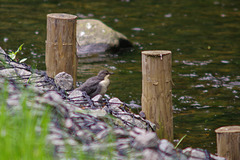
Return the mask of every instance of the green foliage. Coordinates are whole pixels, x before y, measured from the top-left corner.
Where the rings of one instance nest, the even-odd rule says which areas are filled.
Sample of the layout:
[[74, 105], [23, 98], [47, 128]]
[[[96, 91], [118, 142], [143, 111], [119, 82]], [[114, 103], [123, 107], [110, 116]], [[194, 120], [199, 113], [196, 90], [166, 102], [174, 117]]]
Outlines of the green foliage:
[[[49, 106], [45, 106], [43, 112], [39, 113], [37, 109], [33, 106], [38, 105], [35, 100], [36, 94], [29, 88], [31, 87], [25, 88], [24, 86], [18, 85], [18, 87], [20, 90], [19, 97], [20, 95], [19, 105], [8, 107], [7, 102], [12, 93], [8, 92], [9, 84], [5, 79], [4, 83], [0, 83], [0, 147], [0, 160], [5, 160], [9, 159], [13, 160], [24, 159], [22, 160], [43, 159], [54, 159], [53, 153], [54, 151], [52, 147], [47, 143], [46, 138], [49, 132], [48, 128], [49, 126], [51, 115], [51, 111]], [[72, 146], [65, 142], [66, 151], [65, 155], [66, 159], [91, 159], [89, 160], [99, 159], [100, 156], [104, 159], [112, 159], [116, 154], [116, 145], [107, 145], [110, 144], [114, 144], [116, 138], [111, 131], [105, 139], [99, 140], [103, 146], [99, 146], [95, 151], [91, 152], [84, 152], [81, 144]]]
[[175, 147], [175, 149], [178, 147], [183, 140], [187, 135], [185, 134], [180, 140]]
[[[16, 59], [18, 53], [21, 51], [24, 44], [25, 43], [21, 44], [17, 50], [18, 51], [12, 52], [9, 53], [9, 57], [13, 60], [17, 60], [18, 61], [17, 57]], [[22, 63], [26, 61], [27, 59], [28, 58], [24, 58], [22, 59], [18, 62]]]
[[41, 116], [34, 114], [34, 110], [32, 108], [33, 105], [36, 105], [34, 101], [29, 101], [34, 99], [35, 94], [28, 90], [22, 90], [20, 96], [21, 94], [19, 105], [12, 108], [8, 108], [7, 104], [7, 100], [9, 96], [8, 89], [8, 83], [5, 82], [5, 84], [1, 85], [0, 92], [1, 95], [0, 102], [0, 159], [4, 160], [5, 159], [22, 159], [26, 160], [35, 159], [53, 159], [49, 148], [46, 143], [46, 136], [48, 132], [48, 124], [50, 120], [50, 113], [48, 109], [45, 110]]

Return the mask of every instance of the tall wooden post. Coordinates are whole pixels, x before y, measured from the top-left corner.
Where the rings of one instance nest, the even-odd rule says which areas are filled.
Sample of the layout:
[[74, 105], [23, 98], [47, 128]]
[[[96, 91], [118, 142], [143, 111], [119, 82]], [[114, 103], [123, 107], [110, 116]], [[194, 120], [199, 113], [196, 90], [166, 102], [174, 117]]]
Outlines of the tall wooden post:
[[224, 157], [229, 160], [239, 160], [240, 158], [240, 126], [225, 126], [217, 129], [215, 131], [217, 135], [217, 150], [218, 156], [220, 156]]
[[47, 34], [45, 60], [46, 64], [46, 68], [48, 76], [53, 78], [54, 76], [60, 72], [65, 72], [69, 74], [73, 77], [74, 85], [76, 84], [77, 72], [77, 66], [76, 45], [76, 20], [77, 16], [68, 14], [60, 13], [53, 13], [47, 15]]
[[173, 124], [172, 101], [172, 56], [171, 51], [161, 50], [154, 50], [152, 51], [142, 51], [142, 101], [141, 99], [142, 105], [142, 111], [146, 114], [146, 118], [156, 124], [156, 131], [159, 138], [169, 139], [168, 140], [173, 142]]

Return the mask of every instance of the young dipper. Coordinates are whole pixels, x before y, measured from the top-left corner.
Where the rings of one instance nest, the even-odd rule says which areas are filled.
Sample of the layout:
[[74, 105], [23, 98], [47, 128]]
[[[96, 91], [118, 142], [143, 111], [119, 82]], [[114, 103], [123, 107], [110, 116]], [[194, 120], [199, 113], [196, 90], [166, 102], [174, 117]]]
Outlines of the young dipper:
[[85, 81], [78, 89], [81, 91], [85, 91], [90, 98], [92, 98], [97, 95], [99, 94], [103, 95], [105, 94], [110, 83], [109, 76], [114, 73], [111, 73], [106, 70], [102, 70], [97, 74], [99, 75], [90, 78]]

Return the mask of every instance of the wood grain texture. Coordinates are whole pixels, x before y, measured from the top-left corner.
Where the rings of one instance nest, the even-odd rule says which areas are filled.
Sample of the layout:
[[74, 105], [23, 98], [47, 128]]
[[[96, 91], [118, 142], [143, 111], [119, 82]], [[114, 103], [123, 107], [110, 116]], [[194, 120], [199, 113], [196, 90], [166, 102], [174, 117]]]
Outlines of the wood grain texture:
[[142, 109], [145, 113], [147, 119], [155, 123], [157, 131], [156, 131], [160, 139], [164, 138], [172, 142], [173, 138], [173, 124], [172, 101], [172, 56], [171, 51], [163, 51], [158, 50], [154, 51], [143, 51], [142, 54]]
[[77, 16], [61, 13], [53, 13], [47, 15], [47, 30], [46, 51], [45, 61], [46, 63], [46, 68], [48, 76], [54, 78], [54, 76], [60, 72], [65, 72], [69, 74], [73, 77], [74, 82], [74, 86], [76, 84], [77, 72], [77, 66], [76, 45], [76, 20]]
[[224, 157], [228, 160], [239, 160], [240, 158], [240, 126], [225, 126], [217, 129], [215, 131], [217, 135], [217, 150], [218, 156], [220, 156]]

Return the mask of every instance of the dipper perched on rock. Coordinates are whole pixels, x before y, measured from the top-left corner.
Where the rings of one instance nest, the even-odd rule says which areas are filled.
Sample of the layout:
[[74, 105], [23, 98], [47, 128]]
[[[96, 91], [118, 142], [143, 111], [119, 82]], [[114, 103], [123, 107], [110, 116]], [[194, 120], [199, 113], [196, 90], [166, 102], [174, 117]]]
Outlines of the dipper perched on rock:
[[106, 70], [102, 70], [97, 74], [99, 75], [90, 78], [85, 81], [78, 89], [81, 91], [85, 91], [90, 98], [92, 98], [97, 95], [99, 94], [103, 95], [105, 94], [110, 83], [109, 76], [114, 73], [111, 73]]

